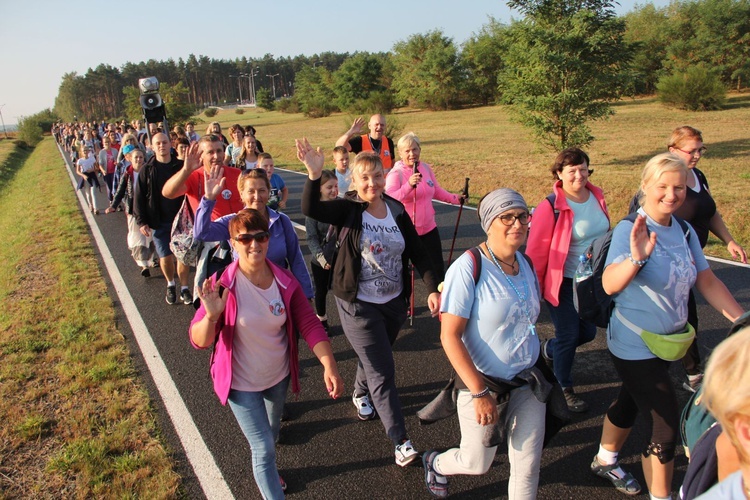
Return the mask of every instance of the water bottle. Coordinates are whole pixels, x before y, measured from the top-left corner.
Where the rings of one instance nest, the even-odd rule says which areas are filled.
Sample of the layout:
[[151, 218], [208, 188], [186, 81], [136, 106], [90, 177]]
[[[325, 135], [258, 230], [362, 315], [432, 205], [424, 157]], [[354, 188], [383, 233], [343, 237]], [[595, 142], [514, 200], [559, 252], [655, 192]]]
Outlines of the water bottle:
[[576, 270], [574, 277], [575, 281], [578, 282], [582, 281], [588, 278], [593, 275], [593, 270], [592, 266], [591, 259], [587, 254], [583, 254], [579, 256], [579, 263]]

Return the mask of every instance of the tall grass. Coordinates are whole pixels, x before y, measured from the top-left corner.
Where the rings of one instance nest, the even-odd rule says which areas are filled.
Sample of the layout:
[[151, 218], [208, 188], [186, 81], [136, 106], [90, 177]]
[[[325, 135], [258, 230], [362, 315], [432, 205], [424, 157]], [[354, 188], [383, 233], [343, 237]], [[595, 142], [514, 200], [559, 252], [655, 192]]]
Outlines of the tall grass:
[[48, 137], [27, 157], [11, 146], [9, 141], [0, 141], [0, 161], [4, 167], [0, 176], [0, 234], [5, 235], [0, 256], [0, 370], [0, 497], [88, 498], [175, 497], [179, 483], [167, 453], [159, 441], [147, 394], [136, 378], [125, 344], [115, 327], [113, 307], [97, 265], [83, 219], [53, 140]]
[[[720, 211], [735, 239], [750, 248], [750, 198], [750, 143], [747, 132], [750, 128], [750, 94], [730, 94], [722, 111], [692, 112], [666, 108], [653, 97], [624, 101], [615, 106], [616, 113], [611, 119], [593, 123], [592, 130], [596, 140], [588, 149], [595, 172], [591, 181], [603, 188], [614, 221], [624, 216], [629, 202], [638, 187], [641, 170], [649, 158], [666, 150], [666, 142], [673, 129], [687, 123], [702, 130], [709, 152], [698, 165], [706, 174]], [[503, 106], [437, 112], [403, 109], [389, 116], [398, 120], [402, 132], [414, 131], [422, 140], [422, 160], [434, 165], [438, 179], [447, 190], [460, 191], [465, 177], [469, 177], [473, 203], [483, 194], [497, 187], [506, 186], [518, 189], [531, 205], [535, 205], [551, 192], [552, 178], [548, 169], [556, 154], [535, 142], [528, 130], [512, 120]], [[224, 127], [236, 123], [256, 125], [258, 138], [281, 166], [300, 168], [294, 152], [294, 138], [307, 136], [312, 144], [330, 151], [336, 140], [351, 125], [351, 117], [339, 114], [320, 119], [308, 119], [300, 115], [250, 110], [240, 117], [228, 110], [215, 117]], [[723, 245], [713, 238], [707, 251], [715, 255], [729, 257]]]

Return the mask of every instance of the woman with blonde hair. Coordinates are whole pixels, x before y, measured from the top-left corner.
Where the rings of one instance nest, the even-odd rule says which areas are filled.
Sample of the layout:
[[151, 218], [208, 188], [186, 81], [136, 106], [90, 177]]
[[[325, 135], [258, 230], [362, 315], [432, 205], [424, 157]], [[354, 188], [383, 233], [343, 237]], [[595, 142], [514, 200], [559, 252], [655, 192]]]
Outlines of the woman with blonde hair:
[[385, 187], [384, 171], [381, 159], [375, 153], [361, 152], [352, 163], [352, 191], [343, 198], [323, 201], [319, 193], [325, 156], [320, 148], [314, 149], [306, 139], [296, 141], [298, 158], [309, 171], [302, 195], [302, 212], [306, 216], [338, 227], [340, 241], [339, 250], [332, 269], [332, 288], [343, 330], [359, 359], [352, 398], [359, 420], [371, 420], [378, 414], [395, 448], [395, 463], [403, 468], [418, 459], [419, 455], [408, 436], [396, 385], [395, 370], [392, 347], [407, 316], [407, 299], [410, 294], [410, 281], [407, 277], [409, 260], [416, 265], [428, 289], [428, 305], [432, 315], [437, 316], [439, 302], [438, 283], [423, 245], [403, 205], [384, 193]]
[[688, 170], [684, 160], [670, 152], [652, 157], [642, 172], [639, 214], [634, 221], [623, 219], [614, 229], [602, 279], [603, 290], [614, 297], [614, 308], [607, 331], [607, 342], [613, 364], [622, 382], [619, 394], [605, 415], [599, 450], [590, 466], [593, 473], [608, 480], [620, 491], [629, 495], [639, 494], [641, 488], [635, 478], [619, 466], [618, 457], [639, 412], [646, 418], [651, 429], [650, 438], [644, 447], [641, 460], [645, 479], [652, 500], [670, 499], [679, 421], [679, 411], [675, 391], [669, 373], [670, 362], [681, 359], [694, 338], [694, 329], [688, 322], [687, 304], [690, 288], [694, 285], [712, 306], [732, 322], [744, 312], [725, 286], [710, 269], [691, 226], [673, 215], [685, 200]]
[[750, 498], [750, 327], [745, 327], [721, 343], [713, 352], [708, 362], [702, 400], [706, 407], [721, 425], [722, 431], [736, 451], [740, 468], [698, 498], [702, 500], [737, 499]]
[[250, 170], [255, 168], [258, 166], [259, 156], [259, 152], [256, 139], [251, 133], [246, 133], [243, 140], [241, 150], [235, 164], [236, 167], [242, 170]]
[[219, 136], [226, 147], [229, 143], [225, 136], [222, 134], [221, 127], [220, 123], [215, 121], [216, 122], [211, 122], [208, 126], [206, 131], [206, 135], [214, 135]]

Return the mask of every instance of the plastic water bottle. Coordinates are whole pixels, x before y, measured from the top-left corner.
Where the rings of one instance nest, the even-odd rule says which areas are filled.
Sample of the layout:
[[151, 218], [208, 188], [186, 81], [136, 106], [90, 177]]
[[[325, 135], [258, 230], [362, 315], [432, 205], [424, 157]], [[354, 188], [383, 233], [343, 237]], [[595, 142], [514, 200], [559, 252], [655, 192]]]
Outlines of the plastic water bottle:
[[579, 282], [584, 280], [593, 275], [593, 270], [591, 260], [589, 256], [585, 254], [579, 255], [579, 263], [576, 270], [574, 277], [575, 281]]

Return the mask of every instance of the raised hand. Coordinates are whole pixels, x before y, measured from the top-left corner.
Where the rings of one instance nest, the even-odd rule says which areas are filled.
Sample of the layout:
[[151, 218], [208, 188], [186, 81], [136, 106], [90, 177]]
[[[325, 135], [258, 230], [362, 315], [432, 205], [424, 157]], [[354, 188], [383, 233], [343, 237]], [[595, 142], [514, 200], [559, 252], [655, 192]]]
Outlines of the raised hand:
[[646, 218], [642, 216], [638, 216], [635, 221], [630, 236], [630, 241], [631, 255], [633, 259], [638, 261], [647, 260], [650, 256], [656, 244], [657, 236], [655, 232], [653, 232], [649, 235], [646, 224]]
[[309, 179], [314, 180], [320, 178], [325, 161], [325, 156], [321, 148], [313, 148], [305, 137], [304, 138], [295, 140], [298, 158], [307, 168]]
[[220, 292], [221, 287], [219, 283], [212, 283], [210, 279], [205, 279], [202, 286], [197, 288], [197, 293], [206, 312], [206, 317], [209, 321], [216, 322], [224, 311], [226, 306], [227, 299], [229, 294], [224, 292], [223, 297]]
[[364, 118], [358, 116], [354, 121], [348, 132], [349, 137], [355, 136], [360, 134], [365, 124]]
[[206, 200], [214, 201], [223, 190], [225, 185], [226, 178], [224, 176], [224, 168], [219, 166], [215, 165], [210, 168], [210, 170], [204, 169], [204, 187]]
[[183, 168], [190, 173], [198, 169], [202, 165], [201, 158], [202, 153], [198, 142], [193, 142], [189, 147], [187, 152], [185, 156], [184, 164]]

